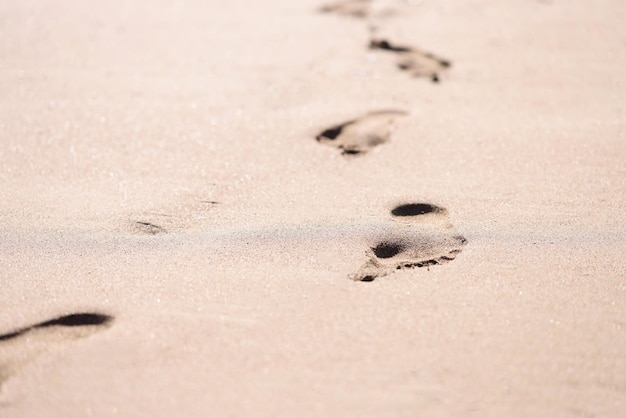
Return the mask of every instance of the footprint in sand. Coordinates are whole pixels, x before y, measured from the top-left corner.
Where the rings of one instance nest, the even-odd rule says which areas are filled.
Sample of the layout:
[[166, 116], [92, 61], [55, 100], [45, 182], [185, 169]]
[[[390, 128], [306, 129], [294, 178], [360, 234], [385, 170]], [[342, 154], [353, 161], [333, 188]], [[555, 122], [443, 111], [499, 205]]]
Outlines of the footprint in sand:
[[393, 15], [399, 12], [398, 6], [402, 4], [399, 0], [342, 0], [325, 5], [318, 10], [322, 13], [329, 13], [356, 18], [364, 19], [372, 17], [385, 17]]
[[372, 12], [372, 4], [375, 3], [371, 0], [345, 0], [326, 5], [318, 9], [323, 13], [332, 13], [344, 16], [347, 16], [359, 18], [367, 18]]
[[35, 358], [40, 354], [53, 347], [58, 346], [77, 339], [84, 338], [109, 326], [113, 320], [112, 316], [96, 313], [79, 313], [64, 316], [19, 329], [0, 336], [0, 386], [20, 368]]
[[394, 122], [398, 117], [407, 115], [407, 112], [399, 110], [383, 110], [369, 113], [359, 118], [336, 125], [326, 129], [315, 137], [318, 142], [336, 147], [342, 151], [342, 155], [349, 156], [363, 155], [376, 146], [388, 142], [390, 138]]
[[150, 222], [144, 221], [137, 221], [133, 223], [134, 229], [137, 233], [151, 235], [155, 235], [165, 233], [167, 233], [167, 230], [161, 226]]
[[408, 203], [397, 206], [390, 211], [394, 221], [394, 228], [375, 238], [367, 252], [368, 259], [355, 274], [350, 276], [353, 280], [369, 282], [389, 274], [397, 270], [443, 264], [455, 259], [467, 242], [465, 238], [457, 233], [454, 228], [449, 222], [447, 209], [427, 203]]
[[389, 41], [382, 39], [371, 39], [369, 49], [385, 51], [396, 54], [398, 57], [397, 64], [398, 68], [409, 73], [412, 77], [425, 77], [429, 78], [434, 82], [439, 82], [442, 73], [451, 67], [451, 62], [436, 56], [430, 53], [406, 46], [393, 45]]
[[221, 202], [210, 200], [203, 200], [193, 199], [184, 201], [181, 205], [160, 208], [156, 211], [145, 211], [140, 213], [136, 213], [124, 218], [120, 222], [120, 229], [131, 234], [154, 236], [179, 232], [189, 228], [204, 220], [207, 213]]

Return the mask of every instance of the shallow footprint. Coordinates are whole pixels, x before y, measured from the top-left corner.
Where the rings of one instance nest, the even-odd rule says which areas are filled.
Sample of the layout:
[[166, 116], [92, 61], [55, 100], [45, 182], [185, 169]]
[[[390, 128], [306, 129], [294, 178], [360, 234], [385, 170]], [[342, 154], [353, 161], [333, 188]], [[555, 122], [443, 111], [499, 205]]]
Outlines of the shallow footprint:
[[376, 238], [367, 252], [368, 259], [355, 274], [350, 276], [352, 280], [369, 282], [398, 270], [419, 267], [426, 267], [446, 263], [453, 260], [462, 250], [467, 241], [464, 237], [458, 234], [448, 220], [447, 209], [427, 203], [407, 203], [396, 207], [391, 210], [391, 215], [400, 221], [386, 233]]
[[408, 115], [407, 112], [399, 110], [385, 110], [383, 111], [372, 112], [361, 117], [326, 129], [316, 136], [316, 140], [321, 143], [333, 146], [341, 150], [343, 155], [348, 156], [363, 155], [376, 146], [385, 143], [389, 141], [393, 125], [397, 117]]
[[334, 13], [340, 15], [355, 17], [360, 18], [364, 18], [368, 16], [370, 12], [371, 0], [344, 0], [342, 1], [330, 4], [324, 6], [319, 9], [321, 13]]
[[150, 235], [155, 235], [163, 233], [167, 233], [167, 230], [161, 226], [150, 222], [142, 221], [135, 221], [134, 224], [135, 230], [139, 233]]
[[425, 77], [429, 78], [434, 82], [439, 82], [442, 73], [451, 67], [451, 62], [427, 52], [421, 51], [417, 49], [405, 46], [393, 45], [388, 41], [383, 39], [372, 39], [369, 45], [370, 49], [381, 50], [397, 54], [398, 58], [397, 65], [399, 69], [407, 72], [414, 77]]
[[97, 313], [78, 313], [60, 317], [0, 335], [0, 386], [20, 368], [43, 352], [54, 346], [88, 336], [109, 326], [113, 322], [113, 317]]
[[215, 200], [194, 198], [182, 200], [180, 204], [150, 211], [139, 212], [126, 216], [119, 221], [121, 231], [135, 235], [153, 236], [177, 233], [193, 227], [204, 221], [207, 215], [215, 206], [221, 203]]
[[363, 19], [371, 17], [385, 17], [394, 15], [398, 13], [397, 7], [398, 0], [341, 0], [324, 6], [318, 9], [322, 13], [332, 13], [337, 15]]

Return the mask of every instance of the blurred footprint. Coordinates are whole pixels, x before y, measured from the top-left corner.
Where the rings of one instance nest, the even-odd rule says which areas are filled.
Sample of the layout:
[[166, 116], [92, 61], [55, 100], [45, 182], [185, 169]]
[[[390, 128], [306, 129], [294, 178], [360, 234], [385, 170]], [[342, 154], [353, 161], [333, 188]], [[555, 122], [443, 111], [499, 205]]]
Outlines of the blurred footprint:
[[163, 233], [167, 233], [167, 230], [161, 226], [150, 222], [142, 221], [135, 221], [134, 225], [137, 232], [150, 235], [155, 235]]
[[352, 280], [369, 282], [398, 270], [419, 267], [425, 267], [442, 264], [454, 260], [467, 242], [465, 238], [457, 233], [453, 226], [449, 223], [447, 209], [427, 203], [409, 203], [398, 206], [391, 210], [391, 214], [396, 222], [393, 228], [377, 237], [366, 253], [369, 258], [356, 273], [350, 276]]
[[0, 390], [3, 383], [24, 365], [52, 347], [61, 345], [77, 339], [84, 338], [109, 326], [112, 322], [113, 318], [107, 315], [95, 313], [79, 313], [64, 316], [19, 329], [15, 331], [0, 335]]
[[340, 15], [356, 17], [360, 18], [364, 18], [368, 16], [369, 12], [370, 0], [346, 0], [338, 2], [332, 4], [326, 5], [320, 8], [320, 12], [325, 13], [335, 13]]
[[451, 62], [436, 56], [430, 53], [406, 46], [393, 45], [388, 41], [384, 39], [371, 39], [369, 49], [380, 50], [396, 54], [398, 57], [397, 64], [398, 68], [409, 73], [412, 77], [425, 77], [429, 78], [434, 82], [439, 82], [442, 73], [451, 67]]
[[208, 199], [199, 199], [194, 197], [181, 200], [178, 204], [165, 207], [154, 207], [150, 210], [146, 211], [133, 213], [126, 216], [119, 221], [119, 230], [135, 235], [156, 236], [177, 233], [193, 227], [204, 221], [206, 217], [220, 202]]
[[316, 140], [321, 143], [333, 146], [341, 150], [343, 155], [348, 156], [363, 155], [376, 146], [388, 142], [390, 138], [393, 124], [398, 117], [407, 115], [407, 111], [395, 110], [385, 110], [383, 111], [371, 112], [359, 118], [336, 125], [326, 129], [316, 136]]
[[325, 13], [331, 13], [343, 16], [365, 19], [371, 17], [386, 17], [392, 15], [397, 14], [399, 10], [396, 6], [403, 4], [397, 0], [341, 0], [324, 6], [319, 9], [320, 12]]

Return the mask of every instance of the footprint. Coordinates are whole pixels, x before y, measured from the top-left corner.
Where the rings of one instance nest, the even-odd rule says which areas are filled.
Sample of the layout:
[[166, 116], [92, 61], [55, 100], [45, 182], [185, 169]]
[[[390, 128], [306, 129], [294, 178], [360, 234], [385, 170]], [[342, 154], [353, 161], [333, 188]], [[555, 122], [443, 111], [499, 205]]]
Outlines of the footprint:
[[372, 39], [369, 44], [370, 49], [386, 51], [397, 54], [398, 56], [397, 64], [398, 68], [409, 73], [412, 77], [425, 77], [429, 78], [434, 82], [439, 82], [442, 73], [451, 67], [451, 62], [447, 60], [438, 57], [430, 53], [421, 51], [410, 47], [393, 45], [389, 41], [382, 39]]
[[205, 220], [208, 213], [221, 202], [215, 200], [192, 198], [188, 198], [183, 200], [180, 204], [166, 207], [156, 207], [149, 211], [137, 212], [129, 215], [120, 220], [120, 229], [128, 233], [138, 235], [148, 235], [152, 236], [166, 234], [177, 233], [194, 227], [201, 223]]
[[319, 9], [320, 12], [325, 13], [332, 13], [338, 15], [364, 19], [371, 17], [386, 17], [399, 13], [395, 6], [398, 0], [342, 0], [324, 6]]
[[447, 209], [427, 203], [408, 203], [397, 206], [391, 210], [391, 215], [396, 222], [391, 230], [375, 238], [367, 252], [368, 259], [355, 274], [349, 277], [354, 280], [370, 282], [377, 278], [385, 276], [397, 270], [443, 264], [455, 259], [467, 242], [465, 238], [457, 233], [454, 228], [449, 222]]
[[398, 117], [407, 115], [407, 112], [399, 110], [385, 110], [383, 111], [372, 112], [361, 117], [326, 129], [316, 136], [316, 140], [321, 143], [333, 146], [341, 150], [343, 155], [348, 156], [353, 156], [365, 154], [375, 146], [388, 142], [390, 138], [393, 124]]
[[155, 235], [168, 232], [166, 229], [158, 225], [149, 222], [143, 221], [136, 221], [134, 226], [137, 232], [150, 235]]
[[86, 337], [109, 326], [113, 322], [113, 317], [97, 313], [77, 313], [56, 318], [0, 335], [0, 386], [20, 368], [43, 352], [55, 346], [74, 340]]
[[321, 13], [334, 13], [339, 15], [355, 17], [360, 18], [365, 18], [369, 15], [370, 11], [371, 0], [344, 0], [339, 2], [338, 2], [324, 6], [319, 9]]

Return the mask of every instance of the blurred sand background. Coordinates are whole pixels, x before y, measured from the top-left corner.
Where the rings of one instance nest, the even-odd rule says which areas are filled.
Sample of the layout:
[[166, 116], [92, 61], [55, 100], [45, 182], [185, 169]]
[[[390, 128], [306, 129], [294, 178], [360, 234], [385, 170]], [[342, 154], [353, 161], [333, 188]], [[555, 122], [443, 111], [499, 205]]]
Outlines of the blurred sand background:
[[[319, 0], [157, 1], [0, 0], [0, 331], [1, 335], [71, 313], [98, 312], [114, 317], [110, 326], [81, 338], [60, 327], [43, 327], [0, 343], [0, 417], [341, 416], [402, 417], [516, 416], [553, 417], [617, 417], [626, 415], [626, 4], [622, 0], [388, 1], [366, 19], [319, 13]], [[401, 202], [427, 202], [447, 208], [449, 221], [468, 241], [456, 259], [446, 264], [399, 271], [366, 284], [347, 279], [364, 263], [373, 239], [394, 227], [388, 211]], [[327, 127], [379, 109], [400, 109], [409, 113], [396, 121], [391, 140], [362, 156], [347, 158], [314, 138]], [[390, 56], [367, 49], [372, 25], [378, 35], [443, 56], [454, 63], [437, 84], [397, 70]], [[147, 231], [138, 221], [163, 228]]]

